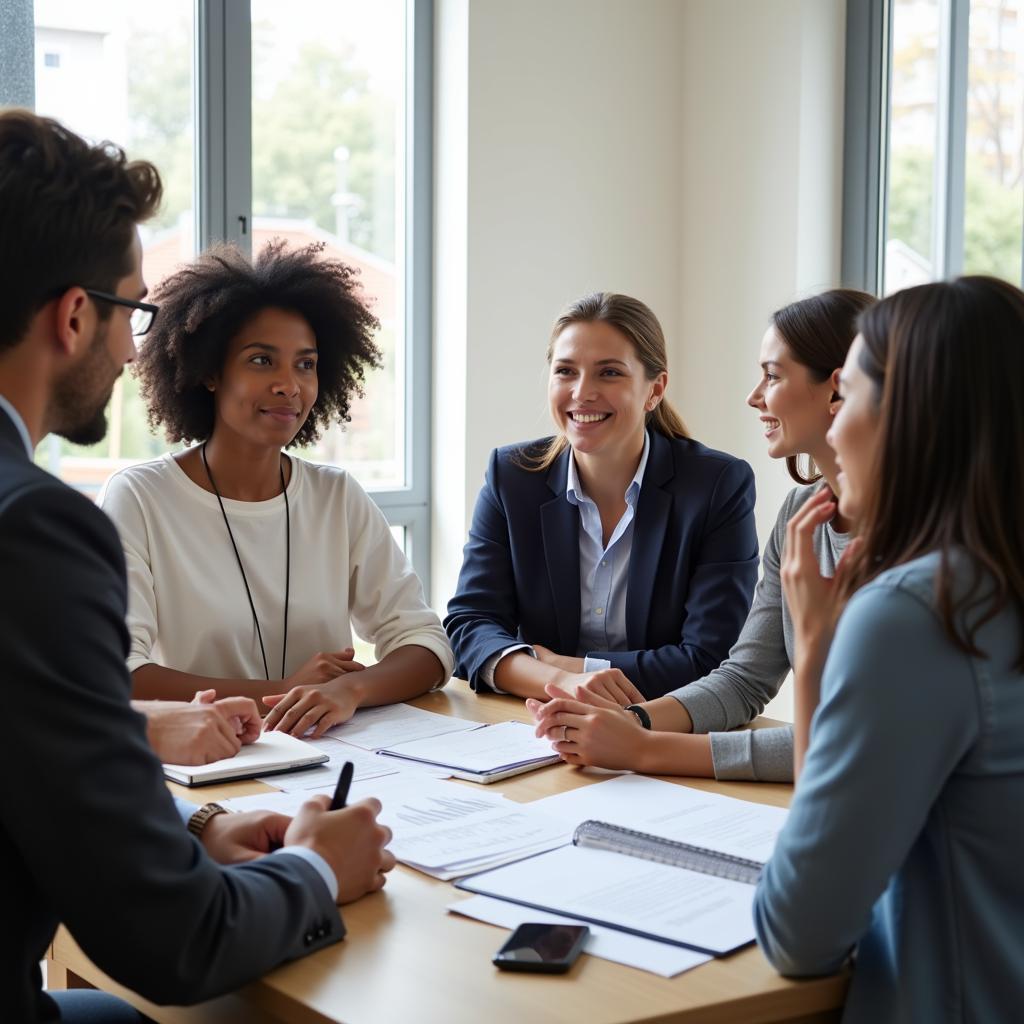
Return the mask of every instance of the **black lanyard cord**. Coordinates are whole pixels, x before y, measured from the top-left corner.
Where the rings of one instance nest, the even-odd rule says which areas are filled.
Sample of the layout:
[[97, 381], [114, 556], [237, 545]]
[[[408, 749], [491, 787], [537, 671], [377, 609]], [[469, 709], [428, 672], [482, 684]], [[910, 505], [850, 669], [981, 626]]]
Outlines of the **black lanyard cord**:
[[[217, 498], [242, 578], [255, 625], [263, 662], [266, 681], [270, 680], [267, 658], [259, 620], [238, 548], [229, 522], [221, 495], [209, 467], [206, 454], [206, 441], [201, 448], [201, 456], [207, 476]], [[282, 464], [280, 468], [281, 492], [284, 498], [286, 514], [286, 569], [284, 619], [284, 630], [281, 667], [281, 679], [285, 678], [288, 629], [288, 617], [290, 594], [290, 509]]]

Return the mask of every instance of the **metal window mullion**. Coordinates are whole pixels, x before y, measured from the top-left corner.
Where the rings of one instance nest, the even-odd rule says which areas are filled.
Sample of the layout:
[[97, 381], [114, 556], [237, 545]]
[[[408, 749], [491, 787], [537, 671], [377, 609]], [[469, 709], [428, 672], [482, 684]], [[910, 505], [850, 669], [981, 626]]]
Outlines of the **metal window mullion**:
[[196, 242], [200, 250], [217, 241], [233, 241], [247, 254], [251, 253], [252, 161], [252, 129], [251, 18], [249, 0], [196, 0], [196, 55], [195, 94], [197, 211]]
[[847, 4], [844, 112], [844, 162], [841, 277], [845, 285], [881, 293], [884, 269], [885, 212], [888, 157], [889, 89], [891, 74], [891, 3], [887, 0], [852, 0]]
[[941, 279], [952, 276], [962, 271], [964, 260], [964, 229], [968, 74], [969, 60], [969, 0], [943, 0], [941, 11], [939, 58], [939, 80], [933, 210], [933, 262], [935, 279]]
[[405, 441], [407, 488], [395, 493], [396, 500], [385, 498], [383, 508], [394, 507], [402, 503], [417, 509], [410, 539], [412, 562], [427, 594], [430, 590], [429, 510], [430, 482], [433, 219], [433, 0], [407, 0], [406, 122], [405, 243], [405, 284], [406, 418]]

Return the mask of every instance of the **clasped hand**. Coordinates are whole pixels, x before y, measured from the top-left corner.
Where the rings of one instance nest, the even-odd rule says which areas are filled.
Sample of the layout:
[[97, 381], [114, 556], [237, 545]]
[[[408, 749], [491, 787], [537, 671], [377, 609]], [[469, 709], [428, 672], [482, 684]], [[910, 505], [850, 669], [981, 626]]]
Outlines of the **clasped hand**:
[[549, 739], [556, 751], [568, 764], [589, 765], [618, 770], [635, 768], [638, 746], [645, 737], [645, 731], [632, 713], [625, 711], [620, 703], [597, 693], [577, 690], [577, 697], [553, 684], [544, 688], [552, 699], [546, 703], [531, 698], [525, 704], [536, 720], [536, 736]]
[[237, 754], [242, 745], [251, 743], [260, 735], [261, 723], [258, 709], [254, 701], [245, 697], [230, 697], [216, 700], [216, 690], [198, 691], [191, 703], [176, 701], [135, 701], [133, 706], [147, 717], [147, 736], [151, 747], [161, 761], [178, 764], [205, 764]]
[[265, 720], [264, 729], [284, 731], [298, 737], [304, 737], [310, 729], [314, 730], [310, 738], [319, 738], [330, 728], [349, 720], [359, 706], [359, 690], [344, 678], [365, 669], [364, 665], [354, 660], [354, 649], [348, 648], [338, 652], [319, 652], [283, 681], [289, 688], [286, 692], [265, 696], [262, 702], [272, 709]]

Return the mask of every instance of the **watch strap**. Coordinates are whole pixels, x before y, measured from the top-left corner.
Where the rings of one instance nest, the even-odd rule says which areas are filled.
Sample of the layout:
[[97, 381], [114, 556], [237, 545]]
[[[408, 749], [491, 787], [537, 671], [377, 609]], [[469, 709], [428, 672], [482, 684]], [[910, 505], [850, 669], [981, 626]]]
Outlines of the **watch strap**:
[[650, 715], [642, 705], [634, 704], [625, 707], [625, 711], [630, 712], [634, 715], [642, 727], [647, 730], [652, 730], [652, 725]]
[[204, 804], [200, 807], [192, 814], [187, 823], [187, 827], [188, 831], [197, 837], [200, 837], [202, 832], [211, 818], [222, 813], [227, 813], [225, 808], [218, 804], [213, 802]]

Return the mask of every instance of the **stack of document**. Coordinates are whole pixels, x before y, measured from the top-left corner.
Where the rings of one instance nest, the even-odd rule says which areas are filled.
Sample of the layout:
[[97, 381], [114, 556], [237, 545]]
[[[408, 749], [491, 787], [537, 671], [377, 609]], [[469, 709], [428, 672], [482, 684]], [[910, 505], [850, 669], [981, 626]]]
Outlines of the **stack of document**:
[[350, 720], [328, 730], [325, 736], [371, 751], [377, 751], [394, 745], [431, 737], [481, 728], [481, 723], [426, 711], [406, 704], [397, 704], [359, 709]]
[[548, 850], [565, 842], [564, 824], [524, 804], [520, 804], [493, 793], [473, 790], [457, 784], [402, 773], [352, 787], [353, 799], [372, 795], [381, 800], [383, 807], [379, 820], [394, 831], [390, 848], [399, 861], [437, 878], [452, 879]]
[[463, 732], [408, 741], [379, 748], [379, 753], [388, 757], [447, 769], [452, 776], [477, 782], [488, 783], [558, 762], [560, 758], [547, 739], [537, 739], [532, 726], [523, 723], [510, 721]]
[[[394, 832], [390, 848], [398, 860], [432, 876], [447, 880], [507, 863], [566, 843], [565, 825], [530, 806], [505, 799], [501, 794], [471, 790], [466, 786], [403, 772], [353, 783], [349, 794], [350, 803], [370, 796], [380, 800], [383, 808], [378, 820]], [[330, 796], [330, 789], [257, 794], [223, 801], [224, 806], [231, 811], [270, 810], [292, 815], [317, 791]]]

